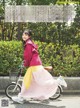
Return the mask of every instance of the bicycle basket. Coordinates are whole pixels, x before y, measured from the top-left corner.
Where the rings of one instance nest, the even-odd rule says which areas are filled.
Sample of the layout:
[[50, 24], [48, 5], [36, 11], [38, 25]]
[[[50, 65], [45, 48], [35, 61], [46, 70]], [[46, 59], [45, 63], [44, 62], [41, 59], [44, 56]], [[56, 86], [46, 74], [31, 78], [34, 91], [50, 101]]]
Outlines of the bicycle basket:
[[18, 76], [18, 72], [10, 72], [9, 75], [11, 81], [17, 81], [18, 77], [16, 76]]

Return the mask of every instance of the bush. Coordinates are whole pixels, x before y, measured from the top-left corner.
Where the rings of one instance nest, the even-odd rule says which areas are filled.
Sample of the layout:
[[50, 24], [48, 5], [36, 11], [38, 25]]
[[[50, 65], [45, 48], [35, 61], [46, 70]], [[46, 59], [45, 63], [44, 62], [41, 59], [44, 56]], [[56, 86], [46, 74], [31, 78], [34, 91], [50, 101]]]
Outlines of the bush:
[[21, 42], [13, 41], [8, 42], [2, 41], [0, 41], [0, 75], [6, 75], [10, 73], [8, 72], [15, 71], [16, 68], [17, 70], [18, 64], [19, 66], [22, 60], [22, 46]]
[[46, 62], [50, 64], [50, 62], [53, 67], [53, 71], [54, 70], [52, 74], [56, 76], [62, 75], [65, 76], [79, 76], [80, 74], [80, 49], [78, 45], [72, 45], [61, 47], [57, 46], [59, 45], [56, 46], [50, 43], [50, 44], [47, 45], [44, 52], [46, 60], [45, 62], [46, 64]]
[[[79, 76], [80, 74], [80, 49], [78, 45], [72, 45], [61, 47], [58, 45], [54, 45], [53, 43], [49, 43], [49, 44], [43, 42], [35, 41], [36, 45], [37, 43], [39, 48], [39, 53], [42, 60], [44, 66], [51, 65], [52, 65], [53, 68], [52, 75], [57, 76], [61, 75], [60, 74], [64, 76]], [[7, 42], [0, 41], [0, 75], [8, 75], [9, 73], [10, 72], [17, 71], [18, 67], [21, 63], [23, 57], [23, 53], [22, 42], [18, 41], [8, 41], [10, 42], [6, 41]]]
[[47, 44], [45, 43], [38, 43], [39, 45], [39, 49], [40, 55], [42, 59], [43, 63], [43, 65], [52, 65], [53, 69], [52, 75], [55, 76], [53, 75], [57, 76], [61, 75], [66, 76], [79, 76], [80, 74], [80, 49], [78, 45], [74, 45], [62, 46], [60, 47], [59, 45], [55, 45], [52, 43]]

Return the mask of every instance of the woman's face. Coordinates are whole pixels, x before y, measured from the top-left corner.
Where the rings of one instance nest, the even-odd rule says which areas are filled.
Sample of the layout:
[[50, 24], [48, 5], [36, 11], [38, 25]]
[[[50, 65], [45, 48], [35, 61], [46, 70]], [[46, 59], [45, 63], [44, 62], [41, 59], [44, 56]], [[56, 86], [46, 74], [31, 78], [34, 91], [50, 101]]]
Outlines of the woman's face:
[[23, 33], [22, 37], [23, 41], [25, 41], [29, 39], [30, 37], [30, 36], [24, 33]]

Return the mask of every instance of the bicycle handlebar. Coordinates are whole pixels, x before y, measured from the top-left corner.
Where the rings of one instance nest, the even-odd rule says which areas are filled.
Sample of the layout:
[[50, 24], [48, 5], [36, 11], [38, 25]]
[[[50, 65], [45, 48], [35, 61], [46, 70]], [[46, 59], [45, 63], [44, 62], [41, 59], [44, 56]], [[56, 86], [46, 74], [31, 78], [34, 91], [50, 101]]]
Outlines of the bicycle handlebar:
[[24, 66], [24, 62], [23, 60], [20, 66], [19, 64], [19, 68], [22, 69]]

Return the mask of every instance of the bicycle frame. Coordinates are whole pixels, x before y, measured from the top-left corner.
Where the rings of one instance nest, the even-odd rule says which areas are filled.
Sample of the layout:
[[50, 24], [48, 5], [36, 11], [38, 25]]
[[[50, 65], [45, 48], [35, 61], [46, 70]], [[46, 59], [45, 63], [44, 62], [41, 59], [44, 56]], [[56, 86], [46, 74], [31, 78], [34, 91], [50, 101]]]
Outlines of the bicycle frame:
[[[7, 88], [13, 86], [15, 88], [12, 89], [11, 87], [11, 91], [13, 94], [17, 92], [15, 91], [18, 91], [18, 94], [21, 90], [21, 84], [23, 80], [21, 76], [23, 71], [23, 66], [24, 68], [23, 64], [24, 63], [22, 63], [19, 68], [18, 75], [17, 76], [17, 80], [13, 82], [13, 80], [10, 85], [8, 85], [5, 91], [5, 92], [8, 98], [9, 96], [10, 100], [12, 98], [8, 91], [10, 88]], [[63, 93], [63, 87], [61, 87], [65, 85], [60, 85], [58, 82], [58, 87], [56, 92], [54, 96], [50, 97], [49, 99], [53, 100], [59, 98], [61, 94], [62, 91]], [[46, 67], [43, 68], [49, 71], [52, 70], [52, 67], [50, 66]]]
[[16, 84], [15, 89], [14, 87], [13, 92], [16, 90], [18, 84], [21, 88], [21, 84], [18, 82], [23, 81], [22, 80], [20, 75], [17, 81], [17, 82], [13, 82], [11, 83]]

